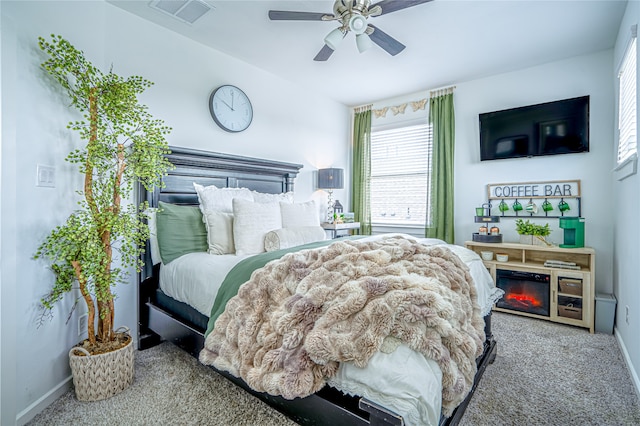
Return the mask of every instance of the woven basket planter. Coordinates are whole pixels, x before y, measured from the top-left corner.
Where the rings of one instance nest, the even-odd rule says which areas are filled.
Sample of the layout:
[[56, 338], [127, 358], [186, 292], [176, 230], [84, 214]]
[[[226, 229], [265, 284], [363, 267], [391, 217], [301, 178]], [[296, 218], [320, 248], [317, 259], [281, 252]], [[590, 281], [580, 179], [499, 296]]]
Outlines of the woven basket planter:
[[[97, 355], [91, 355], [84, 348], [75, 347], [70, 350], [69, 356], [76, 396], [79, 401], [96, 401], [110, 398], [130, 386], [133, 381], [134, 373], [134, 360], [133, 339], [130, 338], [128, 344], [124, 347], [115, 351]], [[75, 351], [84, 352], [85, 355], [74, 355]], [[126, 328], [127, 335], [129, 330]]]

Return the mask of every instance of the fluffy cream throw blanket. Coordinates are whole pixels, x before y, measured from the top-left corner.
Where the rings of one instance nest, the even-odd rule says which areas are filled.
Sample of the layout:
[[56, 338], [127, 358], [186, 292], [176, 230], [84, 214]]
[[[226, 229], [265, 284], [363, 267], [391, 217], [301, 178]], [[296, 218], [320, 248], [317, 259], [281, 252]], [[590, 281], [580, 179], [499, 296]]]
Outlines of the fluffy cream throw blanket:
[[322, 388], [327, 379], [334, 375], [340, 362], [350, 361], [361, 367], [366, 366], [369, 358], [386, 344], [400, 341], [437, 362], [443, 373], [443, 414], [448, 416], [470, 391], [476, 370], [475, 360], [483, 351], [484, 324], [476, 298], [476, 291], [466, 265], [448, 249], [438, 246], [426, 246], [402, 237], [391, 237], [373, 241], [338, 241], [327, 247], [290, 253], [254, 272], [251, 278], [227, 304], [225, 311], [218, 319], [200, 355], [201, 362], [240, 377], [253, 389], [289, 399], [306, 396]]

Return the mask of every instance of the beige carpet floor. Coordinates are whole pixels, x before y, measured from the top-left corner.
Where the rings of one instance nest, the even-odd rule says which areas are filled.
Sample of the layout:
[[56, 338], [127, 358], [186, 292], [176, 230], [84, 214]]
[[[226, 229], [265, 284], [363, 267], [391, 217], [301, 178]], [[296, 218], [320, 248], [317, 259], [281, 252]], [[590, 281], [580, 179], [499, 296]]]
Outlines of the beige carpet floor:
[[[640, 425], [640, 403], [614, 336], [602, 334], [592, 335], [582, 329], [507, 314], [493, 313], [493, 327], [498, 346], [498, 355], [494, 364], [488, 367], [462, 421], [464, 426], [503, 425]], [[31, 421], [30, 425], [289, 425], [295, 424], [260, 401], [241, 390], [189, 355], [169, 343], [163, 343], [157, 347], [136, 353], [136, 372], [134, 384], [122, 393], [104, 401], [87, 403], [77, 401], [72, 390], [66, 393]]]

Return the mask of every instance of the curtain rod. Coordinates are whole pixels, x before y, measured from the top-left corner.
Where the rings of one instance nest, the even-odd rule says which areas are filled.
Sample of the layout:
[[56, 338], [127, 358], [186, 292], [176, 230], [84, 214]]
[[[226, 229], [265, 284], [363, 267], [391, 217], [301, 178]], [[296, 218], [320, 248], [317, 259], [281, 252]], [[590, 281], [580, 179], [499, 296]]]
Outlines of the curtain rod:
[[435, 89], [431, 90], [429, 96], [431, 97], [440, 96], [453, 93], [454, 89], [456, 89], [456, 85], [437, 89]]
[[356, 107], [354, 109], [355, 114], [356, 113], [364, 112], [372, 109], [373, 104], [370, 104], [362, 106]]
[[[453, 93], [457, 86], [453, 85], [454, 86], [450, 86], [433, 89], [430, 88], [429, 97], [439, 96], [450, 93]], [[364, 106], [352, 107], [355, 113], [366, 111], [372, 108], [374, 104], [362, 105]]]

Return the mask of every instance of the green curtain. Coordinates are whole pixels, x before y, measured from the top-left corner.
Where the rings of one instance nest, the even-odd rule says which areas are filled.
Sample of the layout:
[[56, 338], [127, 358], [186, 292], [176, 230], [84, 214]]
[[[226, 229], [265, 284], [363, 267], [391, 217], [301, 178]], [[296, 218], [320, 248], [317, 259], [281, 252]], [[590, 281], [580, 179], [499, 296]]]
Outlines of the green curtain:
[[431, 201], [431, 223], [427, 225], [425, 232], [426, 237], [442, 239], [448, 243], [454, 243], [454, 161], [455, 125], [453, 93], [448, 93], [441, 96], [430, 97], [430, 107], [429, 120], [433, 127], [433, 143], [431, 189], [430, 193]]
[[352, 163], [352, 198], [351, 203], [354, 213], [355, 221], [360, 222], [360, 234], [365, 235], [371, 235], [371, 214], [370, 191], [371, 168], [370, 149], [371, 119], [371, 108], [364, 111], [356, 112], [354, 118], [353, 150]]

